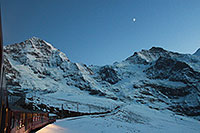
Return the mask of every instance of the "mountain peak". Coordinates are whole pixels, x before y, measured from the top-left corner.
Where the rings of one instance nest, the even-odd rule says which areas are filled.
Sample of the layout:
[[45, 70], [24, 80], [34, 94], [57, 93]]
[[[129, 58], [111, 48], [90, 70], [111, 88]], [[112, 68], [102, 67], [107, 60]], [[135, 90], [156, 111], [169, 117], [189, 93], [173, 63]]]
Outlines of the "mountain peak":
[[126, 59], [127, 60], [133, 62], [133, 63], [146, 64], [148, 63], [156, 60], [160, 57], [165, 56], [167, 57], [172, 56], [177, 54], [178, 53], [171, 52], [164, 49], [160, 47], [152, 47], [151, 49], [147, 50], [143, 50], [139, 52], [135, 52], [133, 55]]
[[43, 49], [54, 50], [58, 50], [49, 43], [44, 40], [41, 39], [37, 37], [33, 36], [33, 37], [26, 40], [22, 42], [9, 45], [5, 46], [5, 49], [11, 48], [14, 49], [16, 48], [17, 50], [28, 49], [30, 50], [30, 48], [37, 49]]
[[37, 37], [33, 36], [33, 37], [25, 41], [25, 43], [31, 43], [31, 44], [36, 46], [38, 48], [43, 48], [46, 47], [44, 48], [48, 47], [49, 49], [56, 50], [56, 48], [54, 47], [49, 43], [44, 40], [41, 39]]
[[27, 40], [37, 40], [35, 41], [40, 40], [41, 40], [41, 39], [35, 36], [34, 36], [31, 38]]
[[192, 55], [200, 56], [200, 48]]
[[167, 50], [162, 49], [164, 48], [158, 47], [152, 47], [152, 48], [148, 50], [151, 52], [167, 52]]
[[21, 60], [19, 61], [23, 64], [25, 64], [30, 60], [38, 60], [36, 61], [40, 60], [38, 59], [46, 61], [46, 59], [50, 60], [57, 60], [53, 61], [49, 61], [52, 63], [53, 62], [58, 62], [56, 61], [58, 60], [63, 61], [70, 61], [64, 53], [59, 50], [55, 48], [49, 43], [37, 37], [33, 37], [31, 38], [26, 40], [26, 41], [5, 46], [4, 50], [5, 54], [9, 54], [11, 56], [12, 53], [12, 56], [16, 57], [16, 60]]

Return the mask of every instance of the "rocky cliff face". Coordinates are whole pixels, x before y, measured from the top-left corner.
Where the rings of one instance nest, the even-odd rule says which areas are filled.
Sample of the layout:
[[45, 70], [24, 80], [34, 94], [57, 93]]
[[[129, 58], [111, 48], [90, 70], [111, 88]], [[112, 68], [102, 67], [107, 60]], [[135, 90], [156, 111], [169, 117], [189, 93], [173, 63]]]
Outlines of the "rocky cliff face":
[[21, 43], [10, 45], [4, 47], [7, 85], [10, 92], [16, 93], [14, 92], [26, 93], [27, 97], [31, 94], [37, 93], [38, 99], [34, 102], [42, 102], [50, 105], [53, 102], [47, 102], [53, 99], [54, 106], [64, 100], [62, 99], [82, 102], [86, 99], [87, 103], [91, 99], [97, 99], [102, 98], [127, 103], [131, 103], [133, 102], [146, 105], [157, 110], [164, 110], [168, 109], [180, 114], [185, 115], [192, 116], [199, 119], [200, 113], [200, 59], [196, 56], [185, 54], [181, 54], [165, 50], [161, 48], [154, 47], [149, 50], [143, 50], [135, 53], [124, 61], [108, 66], [87, 66], [83, 64], [74, 63], [69, 60], [66, 55], [45, 41], [34, 37]]

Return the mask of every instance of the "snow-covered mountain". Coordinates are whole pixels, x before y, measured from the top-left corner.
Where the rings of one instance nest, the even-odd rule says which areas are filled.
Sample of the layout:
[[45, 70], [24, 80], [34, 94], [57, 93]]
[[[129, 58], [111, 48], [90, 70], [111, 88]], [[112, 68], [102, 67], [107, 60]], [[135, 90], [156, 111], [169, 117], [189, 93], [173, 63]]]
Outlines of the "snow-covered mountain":
[[200, 120], [200, 59], [196, 56], [188, 54], [182, 54], [168, 51], [158, 47], [153, 47], [148, 50], [143, 50], [135, 53], [122, 62], [117, 62], [112, 65], [100, 66], [88, 66], [84, 64], [74, 63], [69, 60], [66, 55], [45, 41], [35, 37], [34, 37], [23, 42], [11, 45], [4, 46], [5, 57], [7, 85], [11, 93], [26, 93], [27, 98], [27, 102], [31, 102], [29, 98], [35, 96], [32, 100], [36, 103], [41, 103], [60, 108], [63, 103], [65, 109], [74, 110], [77, 108], [75, 104], [79, 104], [79, 111], [88, 111], [88, 106], [90, 110], [97, 111], [101, 109], [112, 109], [119, 105], [122, 111], [125, 106], [143, 105], [153, 110], [162, 111], [169, 110], [178, 114], [188, 116]]
[[194, 55], [199, 56], [200, 56], [200, 47], [194, 54]]

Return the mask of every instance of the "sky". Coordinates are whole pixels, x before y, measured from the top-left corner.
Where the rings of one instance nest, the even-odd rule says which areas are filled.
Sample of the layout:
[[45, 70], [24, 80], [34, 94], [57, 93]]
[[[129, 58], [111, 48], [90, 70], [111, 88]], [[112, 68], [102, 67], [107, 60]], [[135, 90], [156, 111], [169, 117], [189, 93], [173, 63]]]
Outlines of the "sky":
[[149, 49], [153, 46], [163, 47], [165, 49], [182, 53], [194, 53], [200, 46], [200, 0], [1, 0], [4, 41], [4, 45], [6, 45], [21, 42], [34, 36], [38, 37], [45, 40], [66, 54], [69, 59], [74, 62], [84, 63], [88, 65], [92, 64], [97, 65], [103, 65], [110, 64], [124, 60], [135, 52], [144, 49]]

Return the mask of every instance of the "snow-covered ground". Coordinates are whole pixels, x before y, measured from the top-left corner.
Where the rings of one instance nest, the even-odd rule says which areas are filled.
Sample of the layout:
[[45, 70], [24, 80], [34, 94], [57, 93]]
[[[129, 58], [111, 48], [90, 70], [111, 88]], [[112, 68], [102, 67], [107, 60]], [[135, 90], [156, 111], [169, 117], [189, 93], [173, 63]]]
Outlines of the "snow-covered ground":
[[199, 133], [200, 129], [200, 122], [196, 120], [187, 117], [176, 115], [172, 112], [168, 111], [159, 111], [151, 109], [143, 105], [135, 104], [130, 104], [132, 105], [127, 105], [107, 115], [85, 116], [71, 118], [61, 119], [63, 120], [58, 120], [54, 123], [47, 126], [38, 131], [37, 133], [56, 133], [54, 132], [61, 133], [134, 133], [132, 132], [149, 133]]
[[[61, 108], [62, 107], [66, 110], [82, 112], [90, 113], [95, 112], [105, 112], [113, 109], [120, 105], [124, 104], [124, 103], [110, 99], [105, 98], [96, 96], [89, 95], [84, 93], [77, 93], [81, 91], [78, 91], [76, 92], [74, 87], [74, 92], [71, 92], [69, 87], [69, 92], [67, 93], [60, 92], [52, 93], [40, 96], [38, 94], [39, 101], [35, 100], [39, 103], [42, 103], [48, 105], [52, 105], [50, 106]], [[77, 111], [77, 107], [78, 105], [78, 109]]]

